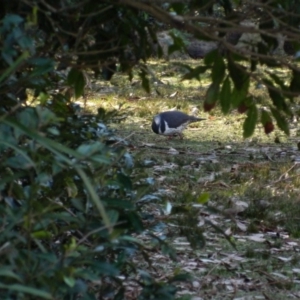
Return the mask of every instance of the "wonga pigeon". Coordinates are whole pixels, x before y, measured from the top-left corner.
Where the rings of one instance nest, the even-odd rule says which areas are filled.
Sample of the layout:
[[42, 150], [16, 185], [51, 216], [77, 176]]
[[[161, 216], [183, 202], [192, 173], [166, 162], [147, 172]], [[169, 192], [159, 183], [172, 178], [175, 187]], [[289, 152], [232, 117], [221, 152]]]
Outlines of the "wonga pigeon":
[[182, 140], [183, 136], [182, 131], [184, 130], [189, 123], [200, 121], [205, 119], [194, 117], [196, 116], [191, 116], [184, 113], [180, 111], [167, 111], [161, 113], [157, 115], [153, 118], [152, 127], [153, 132], [157, 134], [167, 135], [168, 136], [179, 135]]

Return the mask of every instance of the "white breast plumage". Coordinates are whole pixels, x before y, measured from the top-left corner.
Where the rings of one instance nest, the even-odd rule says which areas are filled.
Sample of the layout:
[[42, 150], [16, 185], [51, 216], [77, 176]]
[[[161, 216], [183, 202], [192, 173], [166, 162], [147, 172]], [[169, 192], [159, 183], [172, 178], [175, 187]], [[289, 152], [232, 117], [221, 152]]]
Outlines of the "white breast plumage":
[[187, 124], [187, 123], [181, 125], [175, 128], [171, 128], [169, 127], [167, 122], [165, 121], [164, 120], [165, 126], [165, 130], [163, 134], [166, 135], [172, 135], [176, 134], [180, 133], [179, 134], [186, 128]]

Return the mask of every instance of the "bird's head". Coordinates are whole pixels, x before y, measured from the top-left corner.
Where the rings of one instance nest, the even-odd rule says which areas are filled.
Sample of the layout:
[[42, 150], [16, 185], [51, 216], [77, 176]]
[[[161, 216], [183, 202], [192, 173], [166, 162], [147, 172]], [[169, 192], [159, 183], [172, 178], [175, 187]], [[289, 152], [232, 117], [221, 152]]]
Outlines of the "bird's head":
[[152, 127], [153, 132], [156, 132], [154, 133], [159, 134], [159, 129], [161, 121], [161, 117], [158, 115], [153, 118]]

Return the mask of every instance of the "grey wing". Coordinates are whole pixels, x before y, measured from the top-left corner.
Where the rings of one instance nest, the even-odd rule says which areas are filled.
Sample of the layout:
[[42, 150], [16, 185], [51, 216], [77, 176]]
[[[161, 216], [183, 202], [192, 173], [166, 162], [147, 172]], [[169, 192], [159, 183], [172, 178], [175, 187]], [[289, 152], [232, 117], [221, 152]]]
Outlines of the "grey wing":
[[163, 119], [167, 120], [168, 126], [171, 128], [176, 128], [183, 124], [184, 124], [191, 121], [191, 117], [188, 115], [179, 111], [169, 111], [171, 112], [166, 112], [162, 113], [162, 115]]

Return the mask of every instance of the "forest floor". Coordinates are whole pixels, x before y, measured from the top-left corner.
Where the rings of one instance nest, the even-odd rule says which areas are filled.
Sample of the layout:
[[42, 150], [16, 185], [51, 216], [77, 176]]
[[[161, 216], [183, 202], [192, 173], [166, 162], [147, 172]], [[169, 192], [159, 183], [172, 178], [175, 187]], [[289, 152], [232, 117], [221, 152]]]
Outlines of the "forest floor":
[[[126, 141], [130, 150], [134, 155], [136, 164], [132, 177], [134, 184], [138, 187], [137, 202], [141, 210], [147, 230], [140, 238], [150, 246], [155, 246], [155, 236], [168, 243], [175, 249], [174, 253], [168, 248], [151, 253], [151, 266], [143, 265], [158, 279], [163, 281], [183, 271], [193, 276], [191, 282], [179, 282], [177, 296], [181, 299], [244, 299], [300, 299], [300, 287], [300, 153], [297, 146], [300, 132], [297, 122], [290, 120], [290, 137], [277, 129], [269, 135], [265, 135], [263, 127], [259, 122], [252, 137], [243, 140], [243, 123], [246, 115], [233, 111], [225, 117], [217, 107], [207, 114], [203, 110], [203, 102], [210, 79], [207, 73], [199, 80], [180, 81], [184, 68], [176, 61], [153, 61], [149, 64], [158, 78], [151, 78], [152, 88], [150, 94], [144, 91], [137, 76], [130, 83], [125, 75], [115, 74], [110, 83], [95, 83], [92, 94], [88, 97], [87, 109], [93, 111], [100, 107], [111, 113], [113, 121], [108, 126]], [[154, 115], [165, 110], [178, 109], [188, 113], [196, 106], [199, 110], [197, 116], [207, 118], [204, 122], [192, 123], [185, 132], [185, 139], [174, 138], [170, 140], [151, 131], [151, 123]], [[250, 91], [255, 95], [258, 107], [262, 107], [269, 101], [266, 88], [253, 86]], [[128, 299], [135, 299], [136, 285], [130, 281], [127, 286]], [[180, 62], [195, 68], [201, 62], [192, 60]], [[174, 254], [172, 260], [168, 254]]]

